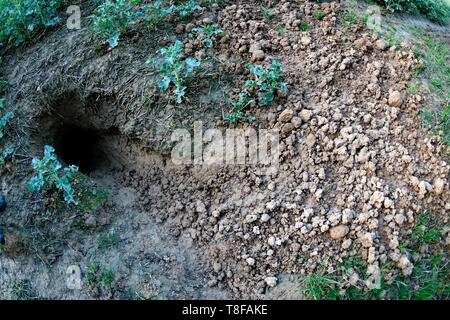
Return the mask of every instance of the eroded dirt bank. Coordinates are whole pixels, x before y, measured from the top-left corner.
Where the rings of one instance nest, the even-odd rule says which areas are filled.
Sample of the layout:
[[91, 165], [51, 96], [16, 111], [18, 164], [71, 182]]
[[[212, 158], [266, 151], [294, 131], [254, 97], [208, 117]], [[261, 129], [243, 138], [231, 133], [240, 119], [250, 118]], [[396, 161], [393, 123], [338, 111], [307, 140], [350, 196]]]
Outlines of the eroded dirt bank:
[[[105, 207], [80, 215], [56, 208], [43, 199], [32, 198], [25, 188], [30, 175], [29, 160], [26, 156], [9, 165], [2, 175], [2, 190], [11, 202], [6, 212], [0, 214], [0, 224], [22, 239], [18, 250], [12, 249], [0, 256], [0, 287], [11, 288], [17, 277], [27, 277], [39, 296], [54, 298], [126, 298], [155, 295], [171, 298], [263, 298], [280, 279], [280, 274], [306, 275], [322, 268], [332, 271], [347, 258], [359, 256], [368, 265], [367, 285], [380, 274], [382, 265], [393, 265], [385, 277], [389, 279], [397, 273], [409, 275], [417, 258], [399, 249], [399, 245], [409, 238], [418, 216], [427, 210], [445, 226], [449, 221], [449, 167], [442, 142], [421, 129], [417, 114], [424, 97], [405, 93], [416, 61], [409, 47], [389, 48], [364, 26], [357, 24], [343, 27], [338, 24], [339, 4], [321, 4], [325, 16], [319, 21], [312, 14], [320, 5], [306, 1], [282, 1], [272, 4], [273, 19], [266, 20], [252, 1], [237, 1], [234, 5], [213, 6], [190, 21], [164, 32], [131, 37], [126, 44], [108, 52], [96, 50], [88, 27], [76, 32], [62, 29], [51, 32], [38, 43], [6, 57], [5, 67], [9, 82], [8, 99], [18, 115], [16, 139], [20, 140], [25, 154], [40, 155], [44, 144], [54, 144], [62, 160], [79, 162], [98, 185], [109, 187], [111, 193]], [[289, 90], [285, 97], [278, 97], [271, 108], [251, 110], [257, 122], [240, 126], [279, 130], [281, 134], [281, 164], [271, 175], [258, 175], [251, 166], [176, 166], [169, 161], [170, 135], [173, 128], [190, 128], [194, 120], [202, 120], [206, 128], [227, 128], [221, 119], [224, 106], [223, 92], [238, 88], [249, 76], [244, 66], [250, 62], [268, 64], [274, 58], [281, 58]], [[186, 54], [200, 57], [211, 56], [210, 63], [221, 69], [189, 85], [188, 102], [180, 106], [169, 105], [155, 88], [153, 75], [143, 64], [157, 49], [177, 39], [185, 39]], [[65, 270], [70, 265], [81, 265], [84, 276], [89, 274], [89, 263], [114, 269], [115, 277], [111, 288], [68, 290], [65, 285]], [[186, 36], [193, 24], [202, 23], [206, 17], [218, 23], [225, 33], [213, 52], [207, 52]], [[118, 235], [118, 242], [104, 249], [97, 246], [101, 236], [113, 233]], [[297, 27], [301, 21], [309, 22], [310, 30], [302, 31]], [[447, 228], [442, 249], [448, 249], [449, 241]], [[64, 149], [69, 143], [74, 144], [76, 151]]]

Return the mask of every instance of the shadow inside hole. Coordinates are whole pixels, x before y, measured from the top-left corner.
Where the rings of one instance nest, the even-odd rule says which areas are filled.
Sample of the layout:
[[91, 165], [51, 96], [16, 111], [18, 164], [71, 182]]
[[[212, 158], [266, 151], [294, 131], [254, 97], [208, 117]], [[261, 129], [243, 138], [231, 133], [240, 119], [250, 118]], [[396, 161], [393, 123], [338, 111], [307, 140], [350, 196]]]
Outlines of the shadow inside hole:
[[64, 124], [55, 131], [54, 138], [54, 145], [56, 153], [60, 159], [62, 161], [67, 165], [76, 165], [83, 174], [88, 174], [97, 169], [105, 162], [104, 155], [101, 149], [101, 138], [94, 132], [72, 125]]

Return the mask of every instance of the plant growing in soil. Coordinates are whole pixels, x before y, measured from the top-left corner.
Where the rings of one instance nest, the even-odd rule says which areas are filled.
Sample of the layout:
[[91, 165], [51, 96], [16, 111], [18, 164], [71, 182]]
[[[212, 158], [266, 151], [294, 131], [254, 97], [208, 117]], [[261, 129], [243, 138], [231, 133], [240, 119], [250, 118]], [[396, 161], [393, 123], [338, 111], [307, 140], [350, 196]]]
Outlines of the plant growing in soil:
[[[266, 106], [272, 103], [277, 92], [281, 92], [283, 93], [287, 91], [287, 85], [282, 81], [284, 76], [281, 63], [279, 59], [274, 59], [268, 69], [260, 65], [248, 65], [247, 68], [253, 74], [254, 78], [253, 80], [248, 80], [245, 82], [243, 91], [238, 95], [237, 100], [231, 100], [230, 104], [232, 108], [229, 114], [224, 116], [224, 120], [233, 124], [236, 124], [243, 121], [252, 122], [256, 119], [251, 115], [245, 118], [244, 111], [245, 109], [257, 101], [259, 106]], [[257, 92], [257, 99], [252, 98], [253, 92]]]
[[272, 18], [273, 14], [273, 12], [268, 8], [262, 5], [261, 4], [261, 9], [263, 16], [264, 19], [269, 20]]
[[305, 31], [309, 30], [309, 24], [306, 22], [302, 22], [298, 25], [298, 29], [301, 31]]
[[447, 24], [450, 20], [450, 4], [444, 0], [376, 0], [376, 2], [383, 4], [386, 8], [388, 10], [392, 12], [408, 12], [417, 14], [418, 13], [423, 14], [432, 21], [436, 22], [442, 25]]
[[14, 283], [13, 287], [11, 289], [11, 293], [12, 297], [16, 300], [34, 300], [38, 298], [34, 293], [29, 281], [24, 279], [19, 279], [14, 282]]
[[287, 87], [286, 83], [282, 81], [284, 75], [281, 63], [279, 59], [274, 59], [269, 68], [265, 68], [260, 65], [249, 65], [248, 69], [253, 75], [255, 79], [246, 81], [244, 87], [249, 90], [256, 90], [258, 93], [258, 105], [262, 106], [266, 106], [272, 103], [276, 93], [278, 91], [283, 93], [287, 91]]
[[174, 7], [174, 12], [176, 12], [180, 18], [184, 19], [186, 18], [194, 12], [197, 11], [201, 11], [203, 8], [194, 0], [189, 0], [187, 1], [179, 4]]
[[255, 101], [251, 97], [248, 92], [241, 92], [238, 96], [237, 100], [230, 100], [230, 104], [232, 108], [231, 112], [224, 117], [224, 120], [233, 124], [236, 124], [242, 121], [252, 122], [255, 120], [253, 115], [247, 116], [246, 118], [243, 111]]
[[313, 15], [314, 19], [318, 20], [322, 20], [325, 16], [325, 13], [321, 10], [317, 10], [313, 12]]
[[152, 60], [148, 60], [146, 63], [154, 66], [161, 77], [157, 83], [158, 88], [166, 92], [171, 87], [173, 87], [172, 92], [175, 98], [176, 103], [181, 103], [186, 92], [186, 88], [185, 84], [187, 80], [195, 74], [195, 69], [201, 65], [200, 61], [190, 57], [183, 59], [184, 47], [183, 43], [181, 41], [177, 40], [173, 45], [167, 48], [163, 48], [159, 50], [160, 59]]
[[105, 290], [109, 292], [112, 290], [113, 283], [114, 279], [114, 272], [110, 269], [106, 269], [102, 270], [99, 265], [94, 263], [90, 263], [87, 267], [87, 273], [85, 279], [86, 284], [88, 285], [91, 290]]
[[223, 34], [223, 30], [216, 24], [210, 24], [208, 25], [192, 29], [192, 33], [196, 33], [201, 35], [203, 37], [203, 41], [202, 42], [206, 47], [211, 48], [213, 45], [213, 40], [215, 36], [219, 36]]
[[[12, 112], [7, 112], [0, 120], [0, 139], [4, 137], [4, 130], [7, 125], [14, 116], [14, 113]], [[0, 107], [1, 105], [3, 103], [0, 103]], [[1, 110], [1, 106], [0, 108]]]
[[103, 38], [106, 38], [109, 45], [113, 48], [118, 45], [119, 38], [122, 33], [128, 30], [129, 26], [137, 17], [142, 16], [141, 12], [136, 11], [133, 7], [131, 2], [127, 0], [121, 0], [111, 1], [107, 0], [97, 8], [93, 17], [93, 27], [97, 35]]
[[112, 247], [117, 245], [119, 241], [119, 236], [115, 233], [111, 233], [113, 234], [104, 234], [99, 237], [98, 242], [98, 248], [100, 249], [104, 249]]
[[74, 179], [74, 175], [79, 172], [77, 166], [71, 166], [64, 168], [62, 164], [58, 161], [54, 151], [56, 150], [52, 147], [48, 145], [44, 147], [44, 155], [42, 159], [34, 158], [32, 161], [32, 165], [36, 173], [36, 175], [31, 178], [28, 183], [28, 187], [31, 192], [38, 192], [44, 190], [50, 190], [55, 188], [64, 192], [64, 200], [68, 203], [77, 204], [75, 197], [75, 192], [71, 184]]
[[441, 130], [441, 136], [442, 136], [445, 143], [449, 146], [450, 146], [450, 104], [446, 104], [448, 105], [442, 110], [441, 115], [441, 121], [439, 125], [439, 130]]
[[[397, 274], [387, 281], [382, 273], [379, 288], [364, 288], [364, 279], [359, 279], [357, 283], [350, 283], [348, 279], [349, 272], [355, 272], [360, 276], [367, 275], [367, 268], [359, 257], [348, 258], [333, 274], [326, 271], [310, 274], [305, 279], [306, 288], [305, 293], [309, 298], [330, 300], [347, 299], [367, 300], [378, 299], [390, 299], [397, 300], [404, 299], [423, 300], [448, 299], [450, 295], [449, 276], [449, 263], [448, 256], [440, 248], [440, 243], [442, 239], [442, 227], [432, 220], [429, 212], [425, 211], [418, 219], [416, 226], [412, 230], [411, 238], [407, 242], [399, 244], [399, 249], [410, 254], [416, 254], [418, 257], [411, 275], [407, 276]], [[384, 274], [393, 273], [393, 266], [387, 264], [381, 267]], [[429, 254], [420, 254], [422, 246], [430, 247]]]
[[30, 38], [34, 32], [40, 29], [56, 25], [59, 21], [57, 14], [57, 10], [65, 1], [57, 0], [0, 0], [0, 19], [1, 23], [0, 32], [0, 45], [10, 43], [17, 45]]
[[120, 35], [126, 32], [134, 25], [142, 21], [146, 23], [148, 27], [152, 28], [163, 22], [165, 18], [174, 13], [181, 19], [185, 19], [195, 11], [204, 9], [195, 1], [191, 0], [184, 2], [175, 1], [176, 4], [171, 4], [172, 2], [160, 0], [149, 2], [142, 0], [107, 0], [97, 8], [93, 16], [93, 27], [97, 35], [102, 38], [106, 39], [111, 48], [117, 47]]
[[148, 27], [152, 28], [160, 24], [166, 17], [172, 13], [174, 9], [173, 5], [166, 7], [164, 5], [164, 1], [155, 1], [151, 3], [147, 3], [143, 5], [142, 10], [144, 14], [144, 20]]

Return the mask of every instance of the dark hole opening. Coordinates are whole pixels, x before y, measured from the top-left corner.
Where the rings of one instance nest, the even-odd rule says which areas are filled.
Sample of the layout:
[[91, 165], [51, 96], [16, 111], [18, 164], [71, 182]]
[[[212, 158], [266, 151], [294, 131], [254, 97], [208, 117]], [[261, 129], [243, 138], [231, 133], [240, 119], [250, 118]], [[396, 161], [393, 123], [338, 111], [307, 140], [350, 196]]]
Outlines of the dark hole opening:
[[96, 133], [76, 126], [64, 124], [56, 131], [54, 145], [56, 153], [60, 159], [62, 161], [67, 165], [73, 165], [78, 166], [80, 171], [85, 174], [88, 174], [97, 169], [101, 162], [103, 162], [103, 157], [99, 142], [100, 138]]

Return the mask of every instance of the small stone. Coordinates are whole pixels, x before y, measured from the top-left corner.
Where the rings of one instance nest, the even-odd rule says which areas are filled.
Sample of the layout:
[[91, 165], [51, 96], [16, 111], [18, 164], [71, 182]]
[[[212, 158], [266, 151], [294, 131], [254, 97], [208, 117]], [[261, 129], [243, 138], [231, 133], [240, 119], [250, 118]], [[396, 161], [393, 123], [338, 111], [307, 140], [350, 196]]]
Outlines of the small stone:
[[401, 95], [399, 91], [394, 91], [390, 93], [388, 100], [389, 106], [397, 108], [401, 106], [403, 104], [403, 100]]
[[277, 283], [277, 278], [275, 277], [266, 277], [265, 280], [266, 284], [270, 287], [275, 287]]
[[277, 207], [277, 203], [273, 200], [267, 203], [266, 204], [266, 208], [271, 211], [272, 210], [273, 210]]
[[314, 134], [310, 133], [305, 139], [304, 142], [309, 148], [313, 147], [316, 142], [316, 138]]
[[212, 19], [208, 17], [207, 17], [203, 19], [203, 24], [211, 24], [212, 23]]
[[254, 266], [255, 264], [255, 259], [250, 257], [246, 259], [247, 264], [251, 266]]
[[300, 117], [293, 117], [291, 121], [291, 122], [296, 129], [300, 128], [302, 121]]
[[373, 243], [373, 237], [371, 233], [370, 232], [366, 232], [368, 233], [365, 233], [361, 240], [363, 247], [368, 248], [372, 247]]
[[346, 208], [348, 209], [344, 209], [342, 213], [342, 223], [345, 224], [349, 224], [353, 219], [356, 215], [354, 211], [350, 209]]
[[397, 237], [393, 237], [390, 241], [389, 244], [389, 248], [392, 250], [394, 250], [398, 248], [399, 244], [398, 239]]
[[261, 45], [258, 43], [252, 43], [251, 45], [250, 43], [249, 52], [252, 53], [257, 50], [262, 50]]
[[300, 41], [302, 45], [307, 46], [311, 43], [311, 38], [306, 36], [302, 37]]
[[312, 111], [311, 110], [303, 109], [299, 114], [300, 117], [304, 122], [308, 122], [311, 118], [312, 114]]
[[357, 274], [359, 273], [353, 272], [349, 277], [349, 283], [354, 286], [356, 286], [360, 279], [359, 275]]
[[358, 38], [358, 39], [354, 41], [354, 44], [359, 48], [363, 48], [366, 44], [366, 40], [363, 38]]
[[378, 49], [384, 51], [386, 49], [386, 45], [385, 41], [384, 41], [381, 39], [380, 39], [376, 41], [375, 44]]
[[258, 218], [259, 217], [255, 214], [250, 214], [246, 216], [245, 221], [247, 223], [251, 223], [257, 220]]
[[370, 198], [369, 201], [370, 204], [382, 204], [384, 201], [384, 195], [383, 193], [379, 191], [375, 191]]
[[85, 223], [86, 227], [91, 228], [95, 228], [97, 224], [95, 217], [93, 215], [89, 215], [85, 220]]
[[207, 284], [208, 284], [208, 287], [213, 287], [217, 285], [217, 281], [216, 279], [212, 279], [210, 280], [209, 280]]
[[281, 131], [283, 134], [287, 134], [291, 132], [294, 128], [293, 124], [291, 123], [288, 123], [284, 124], [281, 130]]
[[213, 270], [217, 273], [221, 271], [222, 267], [220, 263], [216, 262], [213, 264]]
[[265, 58], [265, 54], [263, 50], [255, 50], [254, 52], [253, 50], [252, 59], [254, 61], [260, 61], [264, 59]]
[[[443, 192], [445, 183], [443, 179], [439, 178], [435, 178], [433, 183], [433, 187], [434, 191], [437, 195], [439, 195]], [[0, 210], [1, 212], [1, 207]], [[0, 201], [1, 203], [1, 199]]]
[[399, 214], [395, 215], [394, 219], [399, 226], [403, 225], [406, 220], [406, 217], [402, 214]]
[[262, 215], [260, 220], [264, 223], [269, 221], [271, 219], [270, 215], [269, 215], [265, 213], [265, 214]]
[[411, 275], [413, 268], [413, 264], [411, 263], [406, 255], [404, 255], [399, 259], [398, 263], [398, 267], [403, 270], [402, 271], [403, 275], [407, 276]]
[[386, 197], [385, 196], [384, 202], [384, 206], [386, 209], [393, 208], [393, 202], [390, 198]]
[[179, 34], [184, 32], [185, 28], [186, 27], [182, 24], [178, 24], [176, 27], [175, 32]]
[[349, 227], [344, 225], [339, 225], [330, 229], [330, 237], [336, 240], [344, 238], [348, 233], [349, 231]]
[[347, 239], [343, 241], [341, 247], [345, 250], [349, 248], [350, 248], [351, 244], [352, 246], [352, 241], [351, 239]]
[[195, 51], [195, 55], [196, 59], [201, 60], [203, 60], [206, 56], [206, 54], [204, 50], [200, 50], [196, 52]]
[[195, 27], [196, 26], [192, 23], [188, 23], [185, 28], [186, 32], [191, 32]]
[[293, 117], [293, 111], [289, 109], [286, 109], [279, 115], [278, 120], [280, 122], [281, 122], [285, 123], [290, 122]]
[[197, 200], [196, 205], [196, 212], [203, 214], [207, 212], [206, 207], [204, 203], [199, 200]]
[[240, 47], [238, 51], [240, 52], [238, 53], [244, 53], [248, 51], [247, 46], [244, 45]]

